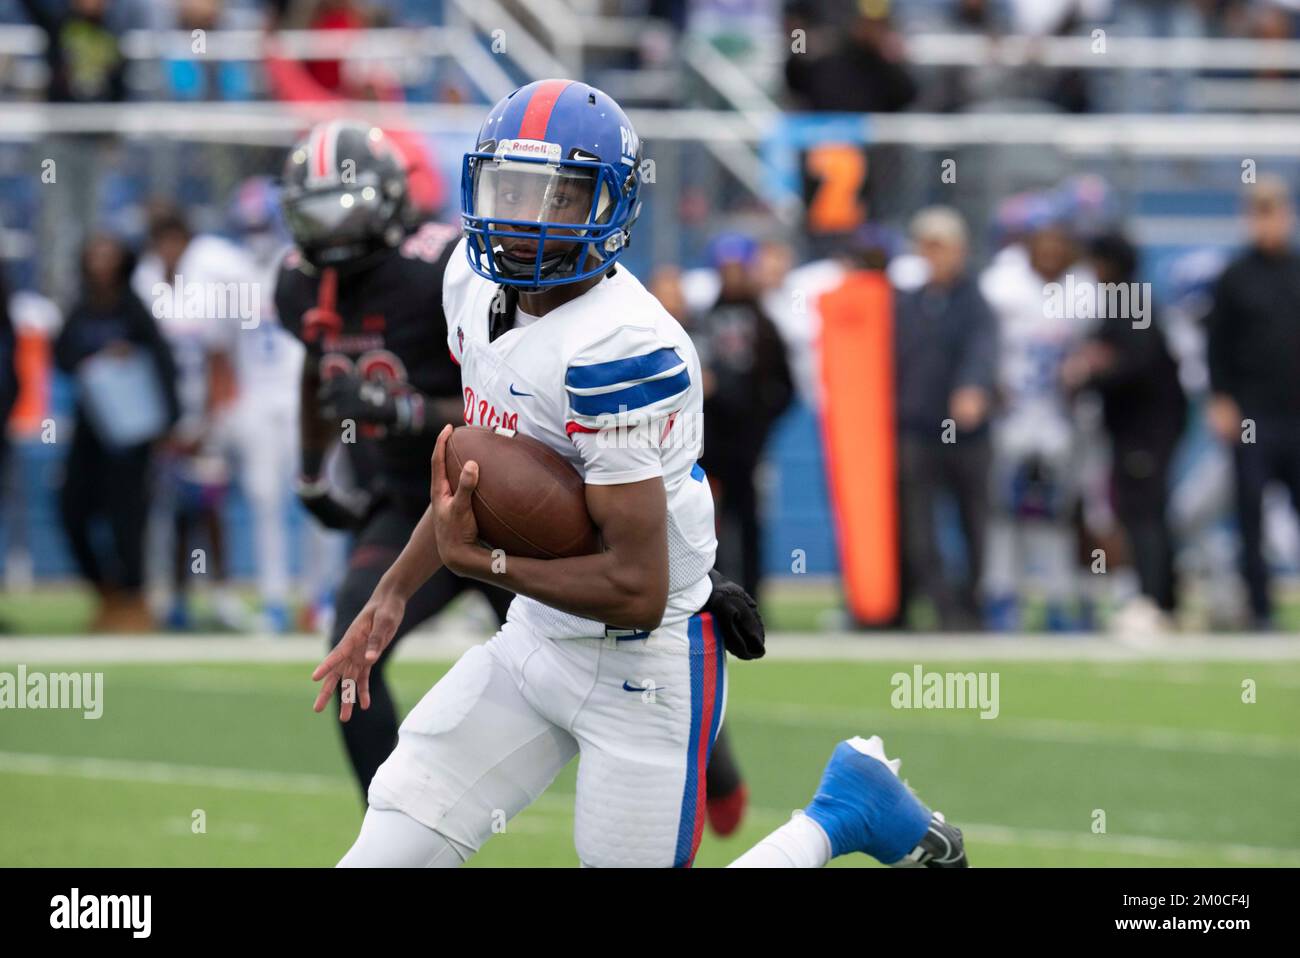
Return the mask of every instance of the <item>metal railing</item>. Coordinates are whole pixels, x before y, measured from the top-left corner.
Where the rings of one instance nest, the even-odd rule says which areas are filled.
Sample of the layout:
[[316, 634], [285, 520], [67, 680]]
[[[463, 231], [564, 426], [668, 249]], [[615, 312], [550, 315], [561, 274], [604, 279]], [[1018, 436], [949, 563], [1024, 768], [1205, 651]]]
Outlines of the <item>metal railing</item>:
[[[903, 35], [906, 60], [916, 66], [1042, 65], [1047, 67], [1106, 70], [1125, 69], [1162, 69], [1205, 71], [1300, 71], [1300, 42], [1225, 38], [1188, 39], [1123, 36], [1102, 25], [1097, 28], [1106, 32], [1103, 51], [1090, 36], [1040, 37], [929, 33]], [[449, 51], [447, 26], [338, 31], [284, 30], [274, 34], [287, 55], [305, 58], [386, 58], [443, 55]], [[543, 4], [539, 30], [562, 47], [635, 49], [646, 28], [643, 21], [628, 18], [579, 16], [561, 0], [530, 0], [531, 5]], [[488, 36], [495, 29], [505, 30], [513, 47], [508, 55], [554, 71], [567, 66], [496, 0], [450, 0], [455, 9]], [[194, 35], [185, 30], [133, 30], [123, 33], [122, 49], [129, 60], [193, 56]], [[262, 57], [267, 34], [259, 30], [206, 30], [204, 59], [254, 61]], [[45, 51], [45, 35], [39, 28], [21, 24], [0, 25], [0, 56], [39, 56]], [[759, 46], [773, 56], [784, 56], [791, 39], [776, 31], [760, 39]]]
[[[1080, 154], [1108, 152], [1173, 156], [1239, 155], [1247, 151], [1270, 155], [1300, 155], [1300, 115], [1288, 113], [1167, 115], [953, 114], [792, 114], [774, 110], [632, 110], [628, 113], [646, 141], [719, 142], [759, 146], [786, 138], [790, 129], [810, 131], [798, 135], [809, 138], [936, 147], [948, 145], [1045, 145]], [[83, 105], [22, 102], [0, 103], [0, 140], [32, 140], [54, 133], [102, 133], [167, 136], [182, 133], [189, 139], [245, 140], [287, 145], [295, 134], [302, 115], [291, 105], [275, 102], [206, 102], [198, 115], [193, 104], [166, 101]], [[484, 114], [481, 104], [383, 104], [370, 101], [340, 101], [338, 112], [427, 134], [477, 130]]]

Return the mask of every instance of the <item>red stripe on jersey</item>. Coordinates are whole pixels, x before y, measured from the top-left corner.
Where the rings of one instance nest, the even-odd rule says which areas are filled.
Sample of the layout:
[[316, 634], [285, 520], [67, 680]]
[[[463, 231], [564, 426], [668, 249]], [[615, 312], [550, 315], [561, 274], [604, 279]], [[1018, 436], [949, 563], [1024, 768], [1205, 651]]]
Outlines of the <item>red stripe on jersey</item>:
[[716, 733], [713, 724], [716, 698], [718, 694], [717, 643], [712, 613], [704, 612], [700, 614], [703, 651], [703, 671], [701, 717], [695, 765], [697, 770], [694, 825], [691, 855], [687, 865], [692, 866], [701, 841], [706, 817], [707, 787], [707, 767], [711, 745]]
[[677, 412], [671, 413], [663, 430], [659, 441], [660, 441], [661, 446], [674, 424]]
[[574, 81], [566, 80], [549, 80], [541, 83], [532, 95], [522, 120], [518, 138], [525, 139], [544, 140], [547, 128], [554, 105], [562, 93]]
[[460, 362], [452, 351], [449, 346], [448, 348], [449, 355], [451, 359], [458, 367], [462, 364]]
[[597, 429], [585, 426], [575, 421], [568, 421], [565, 427], [566, 435], [571, 436], [576, 433], [587, 433], [589, 434], [598, 432]]

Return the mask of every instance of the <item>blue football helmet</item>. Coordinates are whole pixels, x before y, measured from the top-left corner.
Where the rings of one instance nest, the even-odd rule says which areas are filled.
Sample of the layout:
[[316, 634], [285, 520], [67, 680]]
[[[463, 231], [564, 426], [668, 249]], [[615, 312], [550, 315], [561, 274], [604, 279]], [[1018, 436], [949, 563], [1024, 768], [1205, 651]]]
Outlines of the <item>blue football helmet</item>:
[[462, 167], [461, 210], [469, 263], [476, 273], [499, 284], [532, 290], [582, 281], [608, 271], [626, 249], [639, 208], [641, 143], [628, 118], [613, 99], [592, 86], [576, 81], [554, 79], [532, 82], [504, 98], [492, 108], [480, 131], [475, 151], [465, 154]]

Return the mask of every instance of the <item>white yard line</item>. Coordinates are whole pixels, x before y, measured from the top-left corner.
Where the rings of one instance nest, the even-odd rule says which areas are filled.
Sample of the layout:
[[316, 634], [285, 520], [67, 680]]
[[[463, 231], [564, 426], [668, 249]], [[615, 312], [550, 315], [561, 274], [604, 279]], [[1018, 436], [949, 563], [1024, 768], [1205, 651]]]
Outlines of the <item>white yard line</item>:
[[1104, 854], [1108, 852], [1144, 857], [1169, 858], [1201, 858], [1213, 856], [1244, 865], [1300, 866], [1300, 849], [1275, 848], [1233, 843], [1202, 843], [1156, 837], [1112, 834], [1097, 835], [1090, 832], [1071, 832], [976, 823], [968, 825], [957, 824], [972, 842], [1056, 850], [1069, 850]]
[[928, 633], [888, 633], [886, 637], [855, 634], [785, 633], [771, 637], [768, 653], [775, 659], [819, 661], [978, 661], [1001, 660], [1010, 661], [1129, 662], [1300, 661], [1300, 638], [1273, 636], [1180, 635], [1161, 640], [1146, 648], [1135, 648], [1109, 638], [1027, 634], [1010, 638], [976, 634], [962, 636]]
[[[1167, 660], [1160, 662], [1144, 662], [1145, 668], [1137, 672], [1128, 668], [1126, 662], [1082, 662], [1037, 663], [1037, 673], [1074, 677], [1080, 664], [1087, 664], [1092, 670], [1092, 677], [1112, 681], [1219, 687], [1223, 688], [1226, 682], [1239, 688], [1239, 681], [1226, 675], [1218, 663], [1203, 661], [1184, 661]], [[1264, 663], [1274, 667], [1257, 675], [1242, 675], [1241, 678], [1255, 678], [1268, 688], [1291, 690], [1300, 689], [1300, 672], [1292, 668], [1277, 669], [1278, 662]], [[1281, 663], [1286, 667], [1295, 663]]]
[[[61, 637], [0, 639], [0, 662], [51, 663], [172, 663], [261, 662], [318, 663], [324, 656], [327, 647], [322, 639], [309, 637], [215, 636], [105, 636], [78, 638]], [[444, 635], [419, 635], [405, 638], [397, 653], [403, 658], [437, 660], [455, 659], [466, 649], [484, 637], [474, 636], [467, 639]]]
[[728, 716], [797, 727], [839, 727], [844, 733], [869, 734], [874, 722], [888, 728], [900, 728], [907, 722], [907, 733], [967, 737], [986, 737], [1095, 746], [1106, 746], [1289, 759], [1300, 759], [1300, 742], [1288, 738], [1219, 731], [1136, 725], [1111, 725], [1077, 720], [1000, 717], [988, 721], [972, 717], [970, 721], [941, 723], [931, 711], [865, 709], [836, 706], [813, 706], [795, 703], [728, 704]]
[[[211, 787], [285, 794], [317, 794], [350, 791], [351, 783], [340, 777], [186, 765], [168, 763], [8, 752], [0, 752], [0, 774], [21, 774], [185, 786]], [[1229, 843], [1207, 843], [1157, 837], [1027, 828], [997, 824], [956, 822], [974, 842], [1054, 850], [1069, 850], [1096, 853], [1112, 852], [1140, 857], [1195, 859], [1214, 856], [1245, 865], [1300, 866], [1300, 849]], [[530, 813], [557, 817], [566, 816], [572, 810], [572, 796], [547, 793], [530, 807]], [[751, 805], [751, 813], [776, 825], [788, 818], [790, 811]], [[549, 830], [523, 822], [518, 830], [539, 833]], [[568, 833], [570, 826], [566, 820], [555, 827]]]
[[[769, 657], [789, 661], [1051, 661], [1130, 662], [1300, 661], [1300, 637], [1227, 635], [1181, 635], [1162, 640], [1158, 646], [1138, 650], [1106, 638], [1065, 638], [1058, 636], [1025, 635], [1012, 638], [926, 634], [779, 633], [769, 637]], [[289, 637], [198, 635], [194, 636], [29, 637], [0, 639], [0, 662], [52, 663], [137, 662], [318, 662], [326, 651], [323, 638], [304, 636]], [[420, 632], [404, 639], [397, 653], [400, 659], [415, 661], [450, 661], [488, 636], [460, 630]]]
[[[801, 727], [834, 726], [850, 731], [870, 730], [873, 722], [890, 729], [906, 723], [910, 732], [1034, 741], [1288, 759], [1300, 758], [1300, 741], [1281, 737], [1190, 728], [1108, 724], [1069, 719], [1019, 718], [1004, 715], [990, 721], [944, 722], [930, 712], [773, 702], [760, 706], [733, 701], [728, 714], [756, 721]], [[266, 640], [232, 637], [188, 639], [148, 638], [43, 639], [0, 640], [0, 662], [91, 664], [127, 662], [192, 664], [261, 661], [315, 663], [321, 652], [318, 640], [301, 638]], [[449, 661], [475, 641], [443, 635], [410, 636], [398, 655], [411, 661]], [[178, 676], [174, 686], [196, 691], [233, 691], [239, 688], [215, 676], [209, 683], [202, 676]], [[799, 644], [834, 645], [847, 653], [865, 646], [870, 651], [880, 651], [878, 640], [805, 638]], [[1275, 654], [1278, 644], [1293, 640], [1267, 639], [1257, 643], [1231, 639], [1235, 659], [1247, 659], [1252, 648]], [[912, 657], [931, 663], [942, 662], [941, 643], [919, 640], [910, 644]], [[997, 658], [982, 651], [1005, 642], [978, 639], [963, 647], [965, 660]], [[1060, 647], [1078, 650], [1087, 643], [1065, 639]], [[1177, 683], [1187, 679], [1175, 672], [1166, 679]], [[761, 664], [746, 664], [741, 668], [761, 668]], [[880, 660], [893, 660], [893, 656], [879, 655]], [[796, 640], [782, 641], [786, 647]]]
[[348, 779], [319, 775], [187, 765], [162, 762], [84, 757], [6, 751], [0, 753], [0, 773], [74, 777], [83, 779], [270, 792], [286, 794], [317, 794], [346, 791], [353, 787]]

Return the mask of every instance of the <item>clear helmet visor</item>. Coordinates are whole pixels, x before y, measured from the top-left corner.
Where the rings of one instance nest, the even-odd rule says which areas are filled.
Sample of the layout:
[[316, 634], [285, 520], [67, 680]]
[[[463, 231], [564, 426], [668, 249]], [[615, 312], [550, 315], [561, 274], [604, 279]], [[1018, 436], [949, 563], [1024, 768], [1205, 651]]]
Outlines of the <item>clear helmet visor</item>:
[[[474, 176], [475, 216], [489, 220], [512, 220], [521, 222], [570, 224], [575, 228], [583, 228], [591, 224], [593, 189], [597, 181], [592, 170], [557, 167], [546, 164], [496, 160], [478, 163]], [[602, 184], [594, 221], [600, 223], [607, 221], [612, 211], [608, 188]]]

